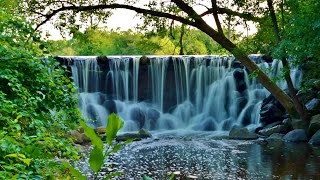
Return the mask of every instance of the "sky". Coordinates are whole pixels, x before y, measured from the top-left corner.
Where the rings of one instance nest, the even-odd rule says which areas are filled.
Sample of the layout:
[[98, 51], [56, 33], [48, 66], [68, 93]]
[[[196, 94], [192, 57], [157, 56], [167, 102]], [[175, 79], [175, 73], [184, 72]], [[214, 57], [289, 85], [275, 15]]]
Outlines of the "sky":
[[[113, 12], [112, 16], [108, 18], [107, 24], [102, 25], [104, 26], [109, 30], [113, 29], [117, 29], [124, 30], [133, 29], [140, 23], [142, 23], [142, 20], [138, 17], [136, 15], [137, 13], [133, 11], [122, 9], [115, 9], [117, 10], [113, 10]], [[49, 22], [42, 26], [41, 29], [49, 33], [50, 34], [49, 39], [54, 40], [59, 40], [64, 38], [60, 35], [60, 34], [59, 30], [55, 29], [53, 25]], [[248, 33], [244, 28], [240, 26], [236, 28], [237, 31], [241, 33], [252, 34], [256, 32], [256, 29], [253, 24], [249, 24], [250, 29]], [[210, 26], [215, 27], [214, 20], [212, 16], [207, 16], [203, 18]], [[197, 12], [201, 12], [205, 11], [204, 7], [202, 6], [196, 6], [195, 8]], [[140, 3], [142, 4], [148, 1], [146, 0], [141, 0]], [[141, 7], [143, 5], [137, 5]]]

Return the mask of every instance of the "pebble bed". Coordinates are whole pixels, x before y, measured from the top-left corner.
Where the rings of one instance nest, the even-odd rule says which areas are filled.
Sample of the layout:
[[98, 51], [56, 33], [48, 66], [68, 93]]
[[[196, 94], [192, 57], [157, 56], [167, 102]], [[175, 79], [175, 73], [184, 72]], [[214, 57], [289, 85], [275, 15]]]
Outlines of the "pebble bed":
[[[143, 175], [162, 180], [168, 179], [170, 175], [175, 174], [176, 179], [230, 179], [277, 179], [281, 177], [295, 177], [295, 173], [289, 170], [285, 175], [275, 172], [274, 166], [280, 162], [275, 162], [273, 155], [268, 153], [269, 149], [271, 152], [276, 148], [266, 146], [262, 139], [254, 141], [238, 141], [225, 139], [224, 134], [214, 135], [206, 133], [194, 133], [180, 134], [172, 132], [170, 133], [160, 133], [151, 138], [131, 143], [112, 156], [105, 164], [99, 176], [102, 179], [107, 173], [119, 171], [123, 174], [113, 179], [130, 180], [142, 179]], [[307, 172], [303, 171], [303, 176], [310, 177], [317, 176], [320, 169], [320, 153], [319, 156], [315, 156], [315, 161], [309, 162], [309, 166], [316, 167], [313, 172]], [[87, 159], [77, 164], [79, 169], [90, 177], [91, 173], [86, 164]]]

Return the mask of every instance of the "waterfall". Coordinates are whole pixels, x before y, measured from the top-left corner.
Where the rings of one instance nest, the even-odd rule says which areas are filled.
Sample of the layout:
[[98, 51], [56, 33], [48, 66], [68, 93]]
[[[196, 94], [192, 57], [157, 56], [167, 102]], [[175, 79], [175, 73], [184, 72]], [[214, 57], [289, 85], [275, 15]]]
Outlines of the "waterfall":
[[[105, 126], [108, 114], [117, 112], [124, 121], [124, 131], [131, 131], [146, 128], [151, 130], [184, 129], [209, 131], [218, 130], [229, 130], [234, 126], [250, 126], [259, 124], [259, 114], [261, 102], [269, 93], [263, 86], [256, 81], [241, 64], [235, 60], [233, 56], [170, 56], [166, 57], [152, 56], [146, 58], [126, 56], [113, 56], [109, 57], [59, 57], [71, 63], [72, 78], [79, 92], [79, 107], [84, 115], [90, 119], [89, 124], [93, 126]], [[286, 89], [286, 83], [282, 80], [276, 80], [281, 76], [282, 62], [275, 60], [271, 63], [267, 63], [262, 60], [260, 55], [249, 56], [282, 88]], [[299, 70], [293, 69], [290, 74], [295, 85], [299, 85], [301, 74]]]

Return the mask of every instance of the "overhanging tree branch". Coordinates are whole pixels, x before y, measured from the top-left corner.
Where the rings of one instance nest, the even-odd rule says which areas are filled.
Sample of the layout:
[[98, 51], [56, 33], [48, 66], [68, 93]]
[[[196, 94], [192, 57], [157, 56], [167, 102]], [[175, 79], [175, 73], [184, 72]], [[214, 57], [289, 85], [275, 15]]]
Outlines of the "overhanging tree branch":
[[[256, 22], [259, 22], [263, 19], [258, 17], [257, 17], [253, 15], [250, 13], [242, 13], [225, 8], [216, 7], [216, 12], [219, 14], [225, 14], [239, 17], [243, 19]], [[200, 16], [202, 16], [202, 17], [207, 15], [212, 14], [215, 12], [215, 7], [214, 7], [210, 9], [209, 9], [201, 14]]]
[[129, 5], [121, 4], [109, 4], [107, 5], [102, 5], [82, 6], [67, 6], [56, 9], [49, 13], [45, 15], [45, 20], [44, 20], [40, 23], [39, 23], [35, 29], [36, 30], [41, 26], [47, 22], [53, 17], [59, 13], [65, 11], [74, 11], [78, 12], [85, 11], [99, 10], [108, 9], [126, 9], [131, 10], [144, 15], [150, 15], [160, 17], [168, 18], [188, 25], [195, 26], [195, 22], [180, 16], [175, 15], [168, 13], [152, 10], [137, 7]]
[[216, 26], [217, 26], [218, 32], [223, 34], [223, 30], [218, 16], [217, 9], [217, 4], [216, 0], [211, 0], [212, 6], [214, 10], [213, 11], [213, 16], [215, 20]]

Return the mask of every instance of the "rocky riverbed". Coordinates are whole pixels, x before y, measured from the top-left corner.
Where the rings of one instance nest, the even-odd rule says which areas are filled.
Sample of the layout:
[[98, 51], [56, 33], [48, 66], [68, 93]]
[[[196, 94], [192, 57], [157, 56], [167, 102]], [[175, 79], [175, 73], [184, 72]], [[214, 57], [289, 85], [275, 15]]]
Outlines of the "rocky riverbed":
[[[306, 143], [290, 143], [282, 141], [266, 141], [260, 138], [255, 140], [234, 140], [228, 139], [229, 132], [198, 132], [180, 131], [152, 132], [154, 137], [134, 142], [125, 147], [109, 159], [105, 165], [101, 177], [110, 172], [119, 171], [124, 173], [116, 179], [140, 179], [144, 175], [157, 179], [167, 179], [172, 173], [176, 174], [177, 179], [281, 179], [315, 179], [320, 176], [320, 148]], [[91, 174], [84, 160], [77, 165], [80, 170], [89, 174]]]

